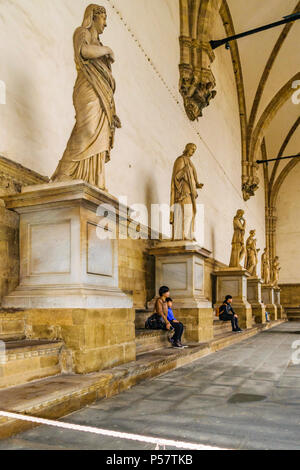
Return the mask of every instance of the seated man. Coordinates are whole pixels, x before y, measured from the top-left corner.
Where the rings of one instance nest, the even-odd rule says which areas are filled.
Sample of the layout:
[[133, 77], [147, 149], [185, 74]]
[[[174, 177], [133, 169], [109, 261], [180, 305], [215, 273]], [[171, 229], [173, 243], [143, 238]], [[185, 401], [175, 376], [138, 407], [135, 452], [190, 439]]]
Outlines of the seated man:
[[172, 300], [169, 296], [166, 300], [168, 308], [168, 314], [167, 318], [173, 328], [174, 328], [175, 332], [173, 336], [170, 341], [171, 341], [171, 344], [175, 347], [183, 347], [181, 340], [184, 329], [184, 327], [182, 323], [177, 320], [174, 316], [172, 308]]
[[227, 295], [224, 301], [219, 310], [219, 319], [222, 321], [231, 321], [232, 327], [232, 331], [235, 332], [242, 332], [241, 328], [239, 328], [238, 321], [238, 316], [234, 311], [231, 304], [232, 304], [233, 299], [231, 295]]

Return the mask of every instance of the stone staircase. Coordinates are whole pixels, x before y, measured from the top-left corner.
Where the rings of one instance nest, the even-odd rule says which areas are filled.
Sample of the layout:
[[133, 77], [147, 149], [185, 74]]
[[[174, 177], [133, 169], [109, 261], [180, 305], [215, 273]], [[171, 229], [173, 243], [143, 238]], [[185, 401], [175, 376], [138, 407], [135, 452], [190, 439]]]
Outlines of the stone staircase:
[[142, 309], [137, 309], [136, 311], [135, 322], [135, 326], [136, 330], [146, 329], [145, 328], [145, 323], [148, 317], [152, 315], [153, 313], [153, 311], [152, 310]]
[[285, 308], [285, 312], [289, 321], [300, 321], [300, 306], [298, 307], [287, 307]]
[[218, 317], [214, 317], [213, 320], [213, 325], [214, 337], [219, 337], [224, 335], [227, 333], [231, 333], [232, 331], [232, 329], [231, 322], [224, 322], [218, 319]]
[[146, 352], [152, 351], [170, 346], [168, 339], [168, 332], [160, 330], [156, 330], [136, 329], [136, 354], [142, 354]]
[[16, 340], [12, 341], [6, 341], [1, 344], [0, 353], [0, 389], [26, 383], [32, 381], [60, 374], [61, 372], [60, 353], [63, 347], [63, 343], [58, 341], [45, 341]]
[[[144, 323], [151, 313], [147, 310], [136, 310], [136, 346], [137, 356], [135, 361], [109, 369], [86, 375], [65, 374], [65, 348], [62, 341], [39, 340], [35, 341], [27, 339], [24, 317], [20, 311], [0, 311], [0, 410], [52, 419], [57, 419], [98, 400], [115, 395], [143, 381], [175, 369], [232, 344], [236, 343], [283, 322], [283, 320], [265, 325], [256, 326], [240, 334], [231, 333], [231, 324], [214, 319], [214, 337], [211, 341], [202, 343], [189, 343], [187, 349], [173, 349], [168, 341], [168, 333], [164, 331], [145, 330]], [[0, 440], [34, 426], [34, 424], [17, 419], [0, 418]]]
[[48, 377], [60, 374], [62, 372], [61, 359], [61, 354], [64, 345], [62, 341], [36, 340], [30, 340], [26, 339], [24, 313], [19, 310], [2, 310], [0, 313], [0, 389], [11, 387]]
[[14, 309], [9, 309], [5, 310], [0, 310], [0, 341], [5, 341], [20, 340], [25, 339], [25, 322], [24, 313], [22, 310]]

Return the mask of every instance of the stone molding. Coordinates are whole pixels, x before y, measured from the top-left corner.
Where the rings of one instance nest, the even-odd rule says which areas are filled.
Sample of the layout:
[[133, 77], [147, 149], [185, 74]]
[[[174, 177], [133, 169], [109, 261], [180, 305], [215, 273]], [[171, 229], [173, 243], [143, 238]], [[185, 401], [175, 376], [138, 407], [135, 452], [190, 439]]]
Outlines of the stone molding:
[[6, 195], [13, 194], [21, 192], [22, 187], [30, 185], [45, 183], [49, 182], [49, 178], [41, 175], [34, 171], [27, 168], [22, 165], [11, 160], [5, 157], [0, 155], [0, 198]]

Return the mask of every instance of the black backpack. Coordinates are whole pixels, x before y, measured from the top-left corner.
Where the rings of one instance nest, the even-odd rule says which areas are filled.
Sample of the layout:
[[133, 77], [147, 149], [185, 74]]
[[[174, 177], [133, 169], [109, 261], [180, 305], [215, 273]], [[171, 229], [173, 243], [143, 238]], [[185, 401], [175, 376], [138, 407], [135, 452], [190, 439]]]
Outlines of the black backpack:
[[155, 313], [149, 317], [146, 321], [145, 323], [145, 327], [146, 329], [159, 330], [161, 329], [162, 330], [166, 329], [164, 320], [163, 320], [161, 316]]

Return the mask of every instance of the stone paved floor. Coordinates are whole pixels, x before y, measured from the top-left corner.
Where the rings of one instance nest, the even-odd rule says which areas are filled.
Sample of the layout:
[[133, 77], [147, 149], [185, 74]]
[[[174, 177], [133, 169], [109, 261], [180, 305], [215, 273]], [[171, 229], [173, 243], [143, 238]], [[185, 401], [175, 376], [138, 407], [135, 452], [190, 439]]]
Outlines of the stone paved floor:
[[[63, 419], [68, 422], [128, 432], [193, 442], [233, 449], [300, 449], [300, 366], [292, 363], [292, 343], [298, 340], [300, 345], [300, 322], [291, 322], [279, 326], [242, 342], [200, 359], [195, 362], [155, 379], [143, 383], [130, 390], [110, 399], [99, 402]], [[42, 426], [5, 441], [0, 441], [0, 449], [100, 449], [111, 450], [154, 449], [152, 446], [73, 431], [68, 431]]]

